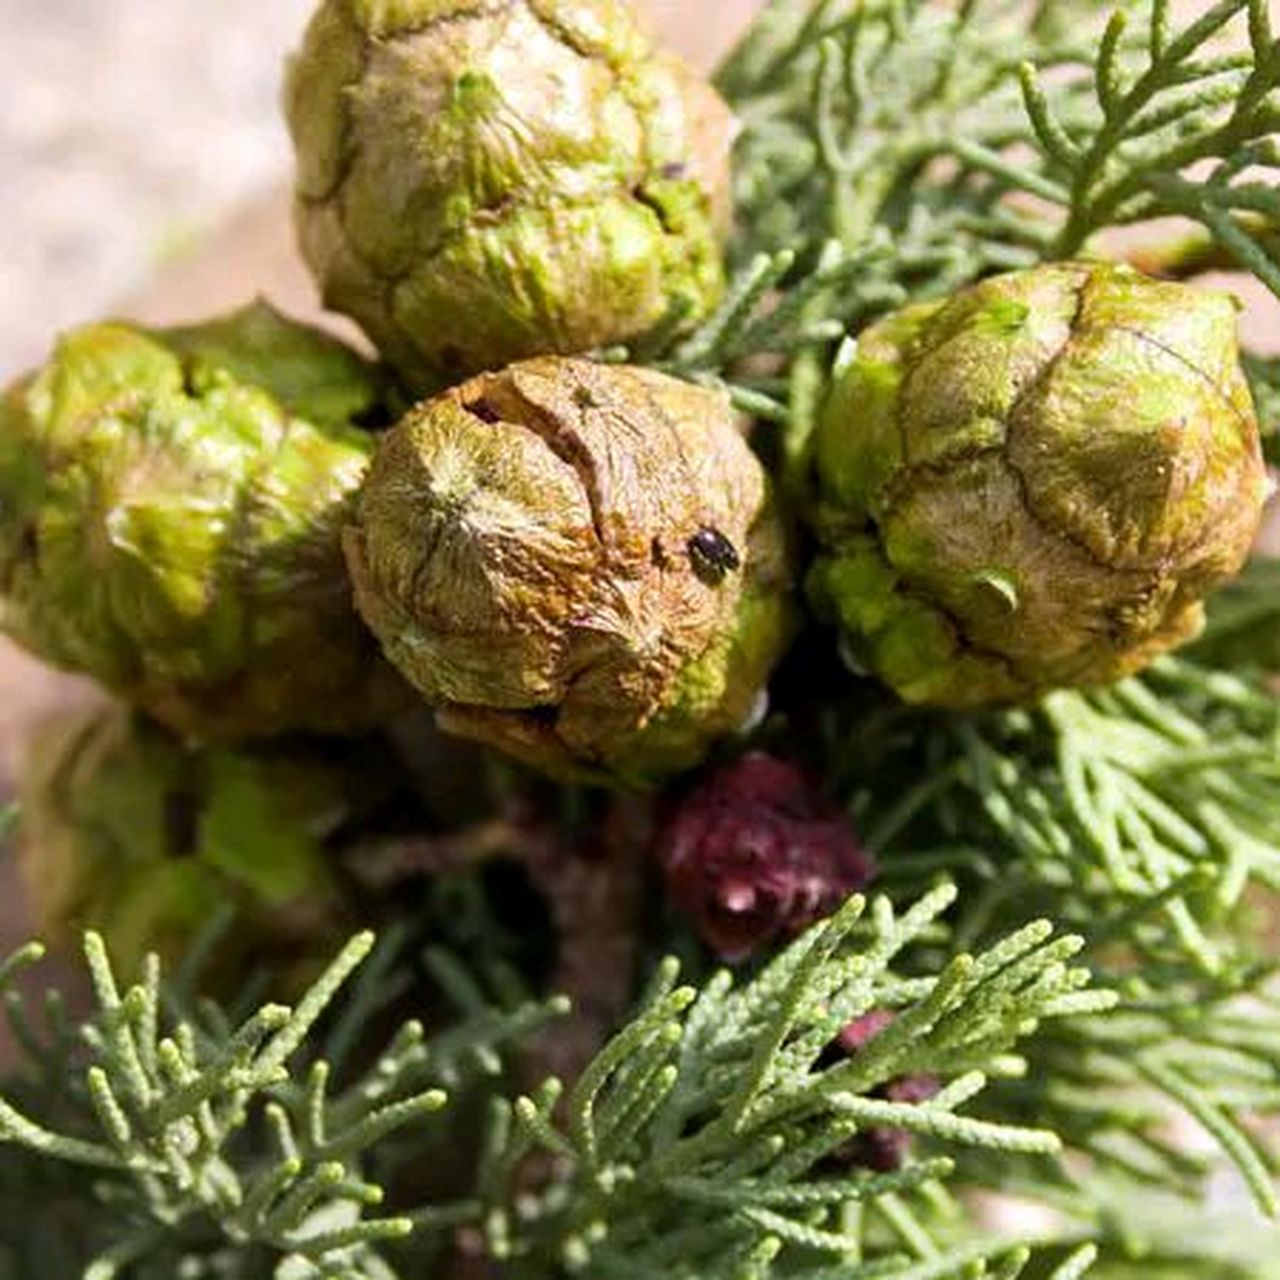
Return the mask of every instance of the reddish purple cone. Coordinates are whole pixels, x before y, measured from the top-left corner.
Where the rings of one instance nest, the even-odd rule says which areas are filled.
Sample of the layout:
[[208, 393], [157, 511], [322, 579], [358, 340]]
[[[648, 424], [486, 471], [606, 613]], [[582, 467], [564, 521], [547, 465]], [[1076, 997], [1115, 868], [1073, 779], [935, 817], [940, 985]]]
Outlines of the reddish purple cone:
[[[911, 1153], [912, 1137], [906, 1130], [877, 1125], [859, 1133], [839, 1154], [842, 1161], [880, 1172], [892, 1172], [901, 1168]], [[838, 1036], [838, 1046], [851, 1058], [894, 1022], [896, 1015], [886, 1010], [872, 1010], [849, 1023]], [[936, 1077], [925, 1075], [912, 1075], [889, 1081], [875, 1090], [873, 1096], [890, 1102], [916, 1104], [926, 1101], [938, 1093], [940, 1087]]]
[[763, 945], [793, 936], [836, 909], [851, 894], [869, 884], [876, 868], [843, 814], [824, 800], [795, 765], [762, 753], [752, 753], [713, 774], [685, 797], [658, 836], [657, 853], [672, 900], [693, 922], [701, 938], [725, 960], [740, 960]]

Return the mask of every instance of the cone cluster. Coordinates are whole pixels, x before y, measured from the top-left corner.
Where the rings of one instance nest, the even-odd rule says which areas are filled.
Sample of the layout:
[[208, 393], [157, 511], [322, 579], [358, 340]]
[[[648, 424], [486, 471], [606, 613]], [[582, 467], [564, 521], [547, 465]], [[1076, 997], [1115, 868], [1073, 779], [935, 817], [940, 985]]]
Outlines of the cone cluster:
[[[327, 303], [362, 325], [377, 362], [262, 305], [182, 330], [103, 322], [63, 336], [48, 362], [0, 400], [0, 628], [50, 663], [91, 676], [165, 732], [186, 760], [297, 734], [363, 734], [425, 700], [446, 727], [556, 776], [645, 788], [691, 768], [759, 720], [771, 674], [805, 618], [836, 629], [845, 658], [913, 702], [951, 707], [1027, 701], [1054, 689], [1116, 680], [1197, 632], [1204, 594], [1238, 572], [1258, 523], [1266, 488], [1253, 406], [1239, 367], [1233, 306], [1227, 297], [1096, 263], [1053, 264], [983, 281], [948, 300], [909, 307], [871, 327], [833, 366], [813, 464], [816, 500], [785, 514], [749, 431], [719, 388], [600, 358], [605, 349], [672, 340], [711, 316], [724, 295], [733, 118], [710, 85], [652, 40], [623, 0], [323, 0], [287, 75], [286, 110], [297, 153], [296, 218], [302, 249]], [[55, 775], [60, 808], [77, 824], [95, 821], [67, 788], [92, 794], [113, 757], [79, 743]], [[801, 600], [797, 548], [814, 547]]]

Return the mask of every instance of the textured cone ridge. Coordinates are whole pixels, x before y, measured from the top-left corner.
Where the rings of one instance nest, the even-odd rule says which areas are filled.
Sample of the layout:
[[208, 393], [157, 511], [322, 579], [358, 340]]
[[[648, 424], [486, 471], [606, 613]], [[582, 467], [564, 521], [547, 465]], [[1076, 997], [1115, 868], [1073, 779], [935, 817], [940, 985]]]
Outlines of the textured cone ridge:
[[63, 668], [87, 674], [184, 734], [199, 738], [239, 738], [299, 729], [344, 729], [377, 719], [399, 700], [402, 691], [352, 607], [339, 533], [368, 464], [373, 438], [346, 424], [377, 406], [377, 387], [366, 365], [339, 343], [259, 305], [208, 325], [165, 333], [106, 322], [66, 335], [43, 370], [10, 388], [0, 402], [0, 627], [35, 654]]
[[325, 0], [292, 67], [285, 101], [298, 158], [297, 221], [302, 247], [329, 304], [355, 318], [407, 380], [421, 391], [548, 350], [570, 354], [640, 337], [675, 311], [694, 321], [715, 305], [724, 285], [720, 241], [727, 222], [731, 115], [712, 89], [673, 56], [654, 50], [629, 7], [615, 0], [403, 0], [399, 3]]
[[435, 707], [447, 728], [491, 742], [546, 769], [642, 781], [695, 764], [714, 739], [737, 730], [750, 715], [791, 630], [783, 534], [761, 468], [742, 439], [725, 396], [649, 371], [546, 357], [478, 378], [420, 407], [383, 439], [346, 546], [359, 606], [393, 662]]
[[913, 306], [864, 332], [851, 363], [840, 371], [818, 436], [822, 554], [811, 581], [816, 602], [842, 625], [852, 659], [882, 677], [909, 701], [959, 706], [1030, 699], [1053, 688], [1105, 683], [1126, 676], [1200, 630], [1204, 595], [1239, 571], [1256, 532], [1267, 487], [1250, 394], [1238, 363], [1235, 302], [1225, 295], [1151, 280], [1125, 267], [1075, 262], [997, 277], [942, 303]]

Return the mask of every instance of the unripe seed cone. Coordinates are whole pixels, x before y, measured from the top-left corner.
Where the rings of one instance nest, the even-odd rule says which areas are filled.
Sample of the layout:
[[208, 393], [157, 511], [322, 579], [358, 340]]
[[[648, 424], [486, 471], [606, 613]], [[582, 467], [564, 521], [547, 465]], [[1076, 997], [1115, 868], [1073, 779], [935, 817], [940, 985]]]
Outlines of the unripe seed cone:
[[276, 963], [325, 953], [346, 929], [329, 863], [328, 844], [381, 797], [387, 771], [357, 767], [371, 762], [366, 744], [290, 740], [255, 748], [189, 748], [153, 723], [122, 708], [113, 707], [75, 715], [49, 726], [35, 742], [21, 787], [20, 831], [21, 865], [40, 935], [59, 946], [75, 950], [88, 927], [103, 933], [117, 962], [131, 971], [150, 949], [175, 962], [189, 950], [192, 939], [228, 906], [238, 912], [217, 956], [228, 977], [243, 976], [249, 955], [270, 956]]
[[298, 159], [296, 216], [302, 248], [329, 305], [355, 318], [411, 386], [428, 391], [533, 354], [580, 352], [642, 336], [677, 309], [692, 324], [715, 305], [723, 289], [721, 242], [728, 218], [731, 115], [710, 86], [672, 55], [655, 50], [624, 0], [323, 0], [291, 69], [285, 102]]
[[0, 627], [33, 653], [60, 667], [87, 674], [184, 734], [199, 738], [237, 738], [300, 729], [345, 729], [375, 720], [399, 702], [403, 691], [352, 607], [339, 535], [373, 449], [372, 437], [348, 424], [377, 405], [378, 388], [370, 369], [343, 345], [258, 305], [220, 321], [190, 329], [154, 333], [126, 324], [94, 324], [63, 337], [48, 365], [0, 398]]
[[1201, 629], [1203, 596], [1239, 571], [1256, 532], [1267, 488], [1252, 401], [1238, 362], [1235, 301], [1223, 294], [1152, 280], [1121, 266], [1069, 262], [993, 278], [943, 303], [910, 307], [866, 331], [836, 381], [818, 437], [822, 555], [811, 579], [816, 601], [842, 626], [852, 656], [913, 702], [958, 706], [1031, 699], [1049, 689], [1105, 683], [1132, 673]]
[[382, 440], [346, 546], [359, 606], [390, 658], [435, 707], [445, 728], [490, 742], [547, 770], [643, 783], [698, 762], [716, 738], [732, 733], [749, 718], [791, 630], [784, 537], [762, 469], [741, 436], [725, 396], [651, 371], [545, 357], [480, 377], [421, 406]]

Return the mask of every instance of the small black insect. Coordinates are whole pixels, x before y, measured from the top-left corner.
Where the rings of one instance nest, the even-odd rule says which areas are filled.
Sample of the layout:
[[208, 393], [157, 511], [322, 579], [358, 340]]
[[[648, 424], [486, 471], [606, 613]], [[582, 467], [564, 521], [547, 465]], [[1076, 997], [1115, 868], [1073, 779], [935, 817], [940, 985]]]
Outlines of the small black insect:
[[701, 580], [711, 585], [718, 585], [728, 573], [735, 571], [741, 567], [741, 557], [734, 545], [723, 533], [711, 527], [702, 527], [686, 543], [691, 563], [695, 573]]

